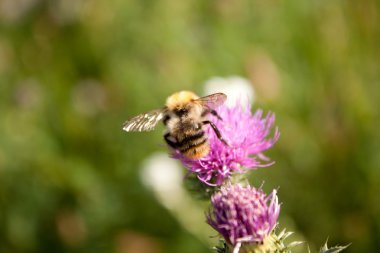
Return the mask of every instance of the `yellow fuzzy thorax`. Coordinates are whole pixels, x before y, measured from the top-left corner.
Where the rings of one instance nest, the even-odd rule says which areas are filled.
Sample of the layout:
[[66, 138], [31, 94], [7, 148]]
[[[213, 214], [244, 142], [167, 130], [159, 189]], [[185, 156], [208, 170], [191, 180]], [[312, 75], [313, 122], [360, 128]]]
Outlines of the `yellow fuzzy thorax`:
[[173, 110], [176, 108], [180, 108], [187, 104], [193, 100], [199, 98], [196, 94], [190, 91], [179, 91], [181, 92], [177, 92], [167, 98], [166, 102], [166, 106], [167, 106], [169, 110]]

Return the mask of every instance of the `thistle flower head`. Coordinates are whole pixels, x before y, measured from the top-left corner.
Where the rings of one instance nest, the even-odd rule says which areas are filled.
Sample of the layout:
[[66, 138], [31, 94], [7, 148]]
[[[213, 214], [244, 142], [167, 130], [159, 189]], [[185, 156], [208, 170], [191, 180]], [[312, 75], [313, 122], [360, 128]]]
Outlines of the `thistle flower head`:
[[234, 247], [239, 244], [244, 243], [262, 243], [266, 237], [270, 234], [276, 225], [278, 216], [280, 211], [280, 207], [275, 189], [268, 197], [262, 190], [249, 186], [244, 187], [239, 184], [229, 184], [220, 188], [222, 189], [211, 197], [211, 207], [207, 215], [207, 223], [222, 235], [226, 241], [228, 245]]
[[221, 185], [225, 179], [229, 177], [234, 173], [244, 173], [243, 168], [254, 169], [271, 165], [266, 157], [261, 153], [271, 147], [279, 139], [279, 133], [276, 127], [273, 137], [269, 137], [275, 118], [274, 113], [269, 113], [263, 117], [263, 111], [259, 110], [252, 114], [250, 106], [243, 106], [238, 104], [233, 107], [221, 106], [216, 110], [222, 121], [214, 116], [210, 115], [210, 119], [216, 126], [219, 130], [223, 138], [227, 141], [228, 145], [222, 142], [217, 136], [210, 126], [206, 130], [210, 147], [210, 151], [208, 155], [200, 159], [194, 160], [188, 158], [184, 156], [179, 152], [174, 152], [173, 157], [180, 160], [192, 173], [196, 173], [199, 180], [209, 185], [216, 186]]

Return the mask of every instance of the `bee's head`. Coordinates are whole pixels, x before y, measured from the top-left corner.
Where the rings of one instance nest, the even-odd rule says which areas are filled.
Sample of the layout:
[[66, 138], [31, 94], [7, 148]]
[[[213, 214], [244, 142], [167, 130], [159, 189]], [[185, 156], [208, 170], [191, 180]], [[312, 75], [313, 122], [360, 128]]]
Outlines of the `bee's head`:
[[175, 93], [166, 99], [166, 106], [171, 110], [175, 110], [175, 109], [184, 107], [195, 99], [199, 98], [198, 97], [197, 95], [192, 92], [188, 91], [183, 91]]
[[182, 117], [188, 116], [187, 115], [189, 111], [189, 108], [187, 107], [178, 107], [173, 110], [173, 112], [177, 115], [175, 116]]

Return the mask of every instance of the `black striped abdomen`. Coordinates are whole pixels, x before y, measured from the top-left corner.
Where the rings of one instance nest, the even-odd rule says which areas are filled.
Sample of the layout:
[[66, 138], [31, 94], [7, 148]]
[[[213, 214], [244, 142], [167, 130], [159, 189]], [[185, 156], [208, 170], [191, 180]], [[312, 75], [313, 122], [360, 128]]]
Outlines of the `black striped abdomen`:
[[207, 141], [207, 137], [202, 129], [194, 134], [185, 136], [182, 140], [177, 143], [177, 149], [183, 154], [188, 157], [192, 159], [198, 159], [203, 157], [208, 154], [209, 150], [209, 146]]

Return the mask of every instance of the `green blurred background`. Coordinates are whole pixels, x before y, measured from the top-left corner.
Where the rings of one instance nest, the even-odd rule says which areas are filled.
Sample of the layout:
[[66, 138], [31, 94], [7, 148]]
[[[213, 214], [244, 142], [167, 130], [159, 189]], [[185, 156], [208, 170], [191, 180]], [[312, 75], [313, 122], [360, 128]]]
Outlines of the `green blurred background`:
[[253, 83], [256, 94], [255, 108], [275, 111], [281, 135], [279, 142], [267, 154], [276, 161], [275, 165], [252, 173], [252, 181], [257, 187], [265, 179], [265, 191], [277, 186], [282, 207], [280, 226], [294, 230], [315, 249], [322, 245], [328, 236], [330, 245], [353, 243], [346, 252], [380, 252], [380, 133], [379, 129], [380, 88], [380, 3], [374, 0], [298, 1], [265, 0], [160, 1], [142, 0], [0, 0], [0, 252], [94, 252], [137, 253], [211, 252], [212, 243], [206, 243], [180, 223], [174, 214], [163, 206], [153, 193], [142, 184], [139, 171], [143, 160], [156, 151], [165, 151], [161, 137], [162, 130], [144, 134], [126, 134], [120, 130], [125, 118], [161, 106], [168, 95], [178, 90], [189, 89], [201, 93], [205, 81], [214, 76], [241, 75]]

